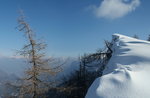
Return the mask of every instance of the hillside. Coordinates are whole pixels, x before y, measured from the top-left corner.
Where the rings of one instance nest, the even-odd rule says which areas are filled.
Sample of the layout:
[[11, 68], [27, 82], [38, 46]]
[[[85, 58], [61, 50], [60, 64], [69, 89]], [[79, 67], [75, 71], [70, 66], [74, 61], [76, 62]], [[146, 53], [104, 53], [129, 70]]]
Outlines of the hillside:
[[136, 39], [122, 35], [118, 34], [115, 34], [114, 33], [112, 42], [113, 44], [112, 51], [113, 49], [113, 54], [109, 62], [104, 71], [103, 76], [96, 79], [93, 83], [89, 89], [85, 98], [149, 98], [150, 96], [150, 85], [149, 87], [150, 81], [150, 76], [149, 78], [150, 72], [150, 42], [145, 41]]

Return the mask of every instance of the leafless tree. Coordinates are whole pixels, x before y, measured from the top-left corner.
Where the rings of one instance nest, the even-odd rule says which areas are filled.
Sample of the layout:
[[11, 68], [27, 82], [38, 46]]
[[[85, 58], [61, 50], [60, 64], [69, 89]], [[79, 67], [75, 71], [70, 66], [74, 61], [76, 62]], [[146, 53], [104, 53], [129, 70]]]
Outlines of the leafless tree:
[[135, 34], [133, 37], [134, 38], [139, 39], [138, 35]]
[[25, 71], [26, 75], [26, 77], [21, 81], [23, 81], [21, 85], [19, 96], [19, 98], [44, 98], [44, 94], [48, 91], [49, 88], [53, 88], [53, 85], [56, 83], [54, 82], [46, 81], [45, 78], [43, 80], [42, 76], [45, 75], [54, 75], [60, 71], [60, 69], [59, 67], [53, 68], [50, 67], [49, 64], [50, 59], [46, 59], [45, 54], [43, 51], [46, 47], [46, 44], [43, 42], [36, 40], [35, 35], [35, 34], [32, 29], [31, 29], [29, 24], [25, 21], [25, 16], [24, 16], [22, 11], [20, 11], [20, 17], [18, 19], [18, 27], [17, 27], [19, 31], [24, 33], [26, 38], [28, 42], [27, 43], [29, 44], [24, 45], [24, 46], [19, 52], [20, 55], [25, 57], [29, 62], [30, 67]]
[[150, 36], [149, 34], [147, 41], [150, 41]]

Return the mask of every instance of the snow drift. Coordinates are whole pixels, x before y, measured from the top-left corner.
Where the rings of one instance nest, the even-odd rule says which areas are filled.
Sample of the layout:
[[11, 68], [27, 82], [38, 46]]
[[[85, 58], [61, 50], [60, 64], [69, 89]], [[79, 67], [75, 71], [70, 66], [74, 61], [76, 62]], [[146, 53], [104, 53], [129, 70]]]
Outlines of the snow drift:
[[102, 77], [96, 79], [93, 83], [89, 89], [85, 98], [150, 98], [150, 42], [136, 39], [122, 35], [118, 34], [115, 34], [114, 33], [112, 42], [113, 44], [112, 51], [113, 49], [113, 54], [108, 64], [105, 69]]

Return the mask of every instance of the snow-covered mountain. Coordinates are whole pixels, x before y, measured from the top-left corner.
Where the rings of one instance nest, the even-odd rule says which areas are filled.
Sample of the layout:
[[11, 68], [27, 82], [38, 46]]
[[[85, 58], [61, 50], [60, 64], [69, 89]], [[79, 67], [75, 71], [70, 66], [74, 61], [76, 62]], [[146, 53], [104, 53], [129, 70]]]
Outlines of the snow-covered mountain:
[[[23, 58], [12, 57], [0, 56], [0, 80], [2, 75], [3, 76], [1, 73], [2, 70], [4, 74], [5, 73], [9, 75], [14, 74], [17, 76], [21, 77], [24, 73], [25, 70], [29, 68], [29, 66], [28, 61]], [[63, 69], [62, 72], [65, 76], [66, 75], [73, 71], [78, 69], [79, 62], [77, 58], [69, 57], [71, 58], [56, 57], [58, 58], [52, 58], [52, 62], [50, 62], [50, 66], [55, 67], [61, 65], [62, 65], [61, 68]]]
[[25, 66], [25, 62], [22, 60], [24, 59], [11, 57], [2, 56], [1, 54], [0, 59], [0, 98], [5, 94], [11, 91], [11, 87], [6, 85], [8, 83], [15, 83], [19, 78], [19, 77], [23, 75], [23, 73]]
[[[18, 77], [14, 74], [9, 74], [1, 70], [0, 69], [0, 98], [1, 98], [1, 96], [2, 96], [7, 93], [8, 93], [8, 89], [11, 90], [11, 89], [7, 87], [7, 85], [6, 84], [11, 82], [12, 83], [16, 82], [18, 79]], [[7, 89], [7, 90], [6, 91], [6, 89]]]
[[150, 98], [150, 42], [136, 39], [122, 35], [118, 34], [114, 34], [113, 37], [113, 42], [112, 40], [113, 45], [112, 50], [113, 50], [113, 54], [109, 62], [104, 71], [103, 76], [96, 79], [93, 83], [89, 89], [85, 98]]
[[[24, 72], [28, 67], [28, 62], [24, 59], [22, 58], [8, 57], [1, 56], [0, 59], [0, 98], [4, 95], [4, 94], [9, 93], [11, 94], [14, 89], [7, 85], [5, 84], [9, 83], [13, 83], [11, 84], [17, 83], [18, 79], [23, 76], [24, 76]], [[65, 58], [59, 57], [61, 58], [54, 58], [53, 62], [52, 62], [49, 64], [53, 66], [51, 67], [55, 67], [61, 65], [62, 71], [59, 73], [58, 73], [57, 77], [54, 78], [59, 79], [60, 79], [64, 76], [67, 76], [72, 72], [78, 69], [79, 62], [78, 59], [74, 58]]]
[[1, 70], [7, 73], [8, 74], [17, 74], [15, 75], [19, 76], [23, 75], [23, 72], [25, 68], [27, 68], [26, 64], [27, 66], [27, 62], [24, 62], [26, 61], [22, 58], [18, 58], [5, 56], [0, 56], [0, 70]]

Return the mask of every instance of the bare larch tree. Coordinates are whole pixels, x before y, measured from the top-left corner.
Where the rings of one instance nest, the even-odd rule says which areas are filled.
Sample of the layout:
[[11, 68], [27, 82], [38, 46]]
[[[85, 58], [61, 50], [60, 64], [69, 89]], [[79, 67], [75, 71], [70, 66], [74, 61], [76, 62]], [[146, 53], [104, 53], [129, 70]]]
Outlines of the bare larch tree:
[[20, 17], [18, 19], [18, 24], [19, 22], [18, 29], [18, 30], [24, 33], [26, 38], [28, 42], [28, 44], [24, 46], [22, 50], [19, 51], [19, 54], [25, 57], [29, 62], [30, 67], [25, 71], [26, 75], [26, 76], [23, 80], [23, 82], [20, 91], [20, 97], [18, 98], [44, 98], [44, 94], [47, 92], [50, 87], [53, 87], [53, 83], [55, 82], [49, 82], [51, 81], [46, 82], [45, 79], [42, 78], [42, 75], [47, 75], [47, 73], [51, 75], [55, 75], [59, 70], [59, 68], [58, 67], [54, 68], [50, 68], [49, 63], [50, 59], [46, 59], [45, 54], [43, 51], [46, 47], [46, 44], [42, 42], [35, 39], [35, 35], [34, 33], [27, 22], [26, 23], [25, 18], [21, 10], [20, 12]]

